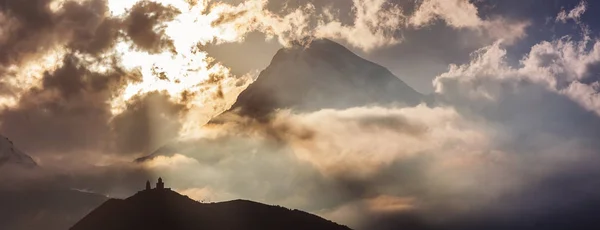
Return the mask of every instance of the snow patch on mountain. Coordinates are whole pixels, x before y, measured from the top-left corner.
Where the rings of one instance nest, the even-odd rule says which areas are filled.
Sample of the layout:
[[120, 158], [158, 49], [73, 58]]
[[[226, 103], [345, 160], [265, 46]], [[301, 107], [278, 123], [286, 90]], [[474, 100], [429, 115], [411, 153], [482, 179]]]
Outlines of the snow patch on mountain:
[[29, 167], [36, 167], [37, 163], [28, 155], [24, 153], [15, 147], [12, 141], [5, 137], [0, 136], [0, 167], [9, 164], [22, 166]]

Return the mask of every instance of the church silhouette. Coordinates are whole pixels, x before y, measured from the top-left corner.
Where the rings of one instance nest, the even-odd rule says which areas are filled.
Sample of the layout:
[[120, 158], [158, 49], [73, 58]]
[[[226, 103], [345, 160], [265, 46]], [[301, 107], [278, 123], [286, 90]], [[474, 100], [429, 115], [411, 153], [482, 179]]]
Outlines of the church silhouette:
[[[158, 190], [171, 190], [171, 188], [166, 188], [164, 187], [164, 183], [161, 177], [159, 177], [157, 182], [156, 185], [155, 189]], [[146, 183], [145, 190], [143, 191], [148, 191], [152, 190], [151, 185], [149, 179]]]

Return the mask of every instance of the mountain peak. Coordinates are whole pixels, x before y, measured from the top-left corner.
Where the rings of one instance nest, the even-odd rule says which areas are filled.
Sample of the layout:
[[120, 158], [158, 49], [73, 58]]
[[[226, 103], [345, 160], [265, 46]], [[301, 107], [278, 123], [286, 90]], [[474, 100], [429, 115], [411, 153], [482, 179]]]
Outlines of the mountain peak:
[[37, 164], [32, 158], [15, 147], [13, 142], [6, 137], [0, 136], [0, 167], [4, 165], [10, 164], [15, 165], [27, 167], [36, 167]]
[[[424, 96], [417, 92], [385, 68], [362, 58], [343, 46], [329, 39], [317, 39], [310, 37], [293, 42], [291, 46], [279, 50], [268, 67], [261, 72], [256, 81], [249, 85], [238, 97], [231, 109], [212, 119], [208, 124], [218, 124], [230, 121], [232, 113], [264, 121], [268, 120], [274, 111], [281, 109], [290, 109], [296, 112], [309, 112], [324, 109], [343, 109], [355, 107], [379, 105], [386, 106], [413, 106], [426, 100]], [[175, 142], [164, 146], [144, 157], [138, 158], [135, 162], [143, 162], [162, 155], [170, 155], [190, 148], [189, 144]]]
[[325, 38], [307, 37], [302, 39], [296, 40], [291, 42], [291, 46], [287, 48], [290, 49], [325, 49], [334, 48], [348, 50], [348, 52], [352, 52], [340, 44], [332, 40]]
[[300, 55], [329, 56], [345, 57], [350, 58], [354, 58], [356, 62], [360, 59], [364, 60], [342, 45], [331, 40], [324, 38], [318, 38], [309, 37], [291, 42], [290, 46], [280, 49], [273, 58], [271, 65], [276, 64], [281, 60], [292, 59], [296, 59]]
[[303, 111], [310, 111], [328, 108], [340, 109], [367, 105], [398, 104], [414, 105], [420, 103], [424, 97], [391, 73], [388, 69], [362, 58], [343, 46], [329, 39], [306, 38], [295, 42], [289, 47], [279, 50], [268, 67], [262, 71], [256, 81], [240, 94], [232, 109], [237, 110], [243, 114], [258, 117], [266, 115], [277, 109], [291, 109]]
[[152, 230], [156, 229], [185, 230], [199, 229], [212, 230], [222, 229], [237, 230], [269, 230], [292, 229], [339, 230], [349, 230], [349, 228], [301, 211], [288, 209], [277, 206], [272, 206], [250, 201], [238, 200], [216, 203], [203, 203], [195, 201], [170, 189], [156, 186], [157, 188], [148, 188], [124, 200], [116, 199], [108, 200], [72, 227], [71, 230], [104, 230], [139, 229]]

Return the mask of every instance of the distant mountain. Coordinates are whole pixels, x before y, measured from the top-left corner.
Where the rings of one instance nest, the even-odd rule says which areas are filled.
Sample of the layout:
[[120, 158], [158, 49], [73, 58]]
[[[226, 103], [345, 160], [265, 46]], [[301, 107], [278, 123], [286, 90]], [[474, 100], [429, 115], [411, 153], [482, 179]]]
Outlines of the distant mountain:
[[[235, 112], [241, 115], [263, 120], [267, 118], [270, 113], [278, 109], [290, 109], [301, 112], [312, 111], [330, 108], [339, 109], [371, 105], [404, 105], [413, 106], [429, 99], [420, 94], [391, 73], [388, 69], [360, 57], [340, 44], [327, 39], [307, 39], [289, 47], [280, 49], [276, 54], [267, 68], [261, 72], [256, 81], [251, 84], [238, 97], [231, 109], [212, 119], [209, 123], [216, 124], [226, 122], [230, 113]], [[181, 152], [183, 148], [191, 148], [184, 143], [172, 142], [160, 148], [146, 156], [136, 159], [135, 162], [143, 162], [162, 155], [171, 155], [176, 152]]]
[[243, 115], [260, 117], [269, 113], [275, 109], [292, 109], [302, 111], [319, 110], [325, 108], [345, 108], [375, 104], [389, 104], [414, 105], [420, 103], [424, 96], [417, 92], [385, 68], [358, 56], [343, 46], [328, 39], [315, 39], [299, 42], [291, 47], [279, 50], [270, 64], [249, 87], [240, 94], [231, 110], [237, 110]]
[[21, 190], [0, 190], [0, 229], [5, 230], [63, 230], [67, 229], [90, 212], [96, 207], [106, 201], [107, 197], [101, 195], [73, 190]]
[[200, 203], [168, 189], [153, 189], [140, 192], [133, 196], [124, 200], [116, 199], [108, 200], [72, 227], [71, 230], [127, 230], [131, 229], [150, 230], [199, 230], [292, 230], [297, 229], [308, 230], [349, 230], [349, 228], [310, 214], [296, 210], [291, 210], [281, 207], [267, 205], [249, 201], [240, 200], [218, 203]]
[[27, 167], [36, 167], [37, 164], [32, 158], [15, 147], [12, 141], [5, 137], [0, 136], [0, 168], [4, 165], [15, 165]]

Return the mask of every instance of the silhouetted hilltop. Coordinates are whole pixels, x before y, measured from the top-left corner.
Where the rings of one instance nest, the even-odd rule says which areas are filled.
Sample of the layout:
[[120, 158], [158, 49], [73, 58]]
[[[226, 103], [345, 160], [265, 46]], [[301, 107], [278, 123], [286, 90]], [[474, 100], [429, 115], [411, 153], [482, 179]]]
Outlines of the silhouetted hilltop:
[[217, 203], [200, 203], [168, 189], [153, 189], [139, 192], [135, 195], [124, 200], [116, 199], [110, 199], [73, 226], [70, 230], [130, 230], [134, 229], [147, 230], [163, 229], [168, 230], [277, 230], [309, 229], [316, 230], [348, 230], [349, 228], [308, 213], [296, 210], [291, 210], [281, 207], [267, 205], [249, 201], [239, 200]]

